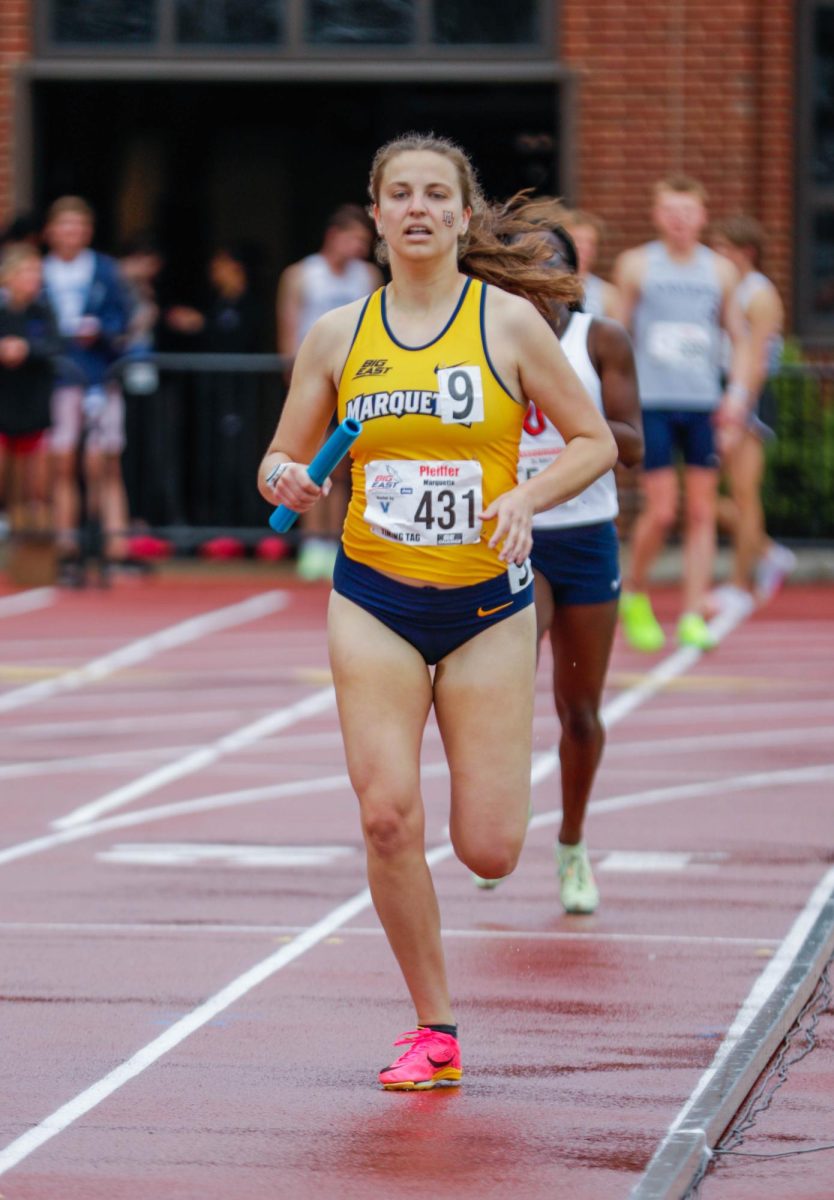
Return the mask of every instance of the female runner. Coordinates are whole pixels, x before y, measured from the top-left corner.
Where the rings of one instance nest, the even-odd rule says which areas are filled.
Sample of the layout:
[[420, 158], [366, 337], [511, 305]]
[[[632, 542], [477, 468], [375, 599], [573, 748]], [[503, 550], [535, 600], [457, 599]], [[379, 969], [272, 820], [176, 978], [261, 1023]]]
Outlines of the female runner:
[[[471, 870], [491, 879], [511, 872], [522, 848], [527, 820], [536, 639], [530, 554], [532, 514], [571, 498], [612, 466], [617, 453], [612, 435], [569, 365], [538, 307], [577, 295], [576, 281], [542, 266], [548, 253], [536, 236], [508, 248], [503, 239], [528, 228], [521, 211], [487, 207], [466, 154], [445, 139], [413, 134], [386, 144], [375, 155], [370, 180], [373, 214], [392, 280], [369, 298], [329, 312], [314, 325], [299, 350], [284, 411], [258, 474], [263, 496], [303, 513], [323, 494], [305, 471], [334, 414], [356, 417], [364, 427], [352, 450], [352, 496], [334, 577], [328, 620], [330, 656], [350, 777], [358, 795], [372, 898], [416, 1009], [416, 1026], [396, 1043], [406, 1049], [378, 1078], [386, 1089], [420, 1090], [461, 1081], [461, 1058], [446, 978], [437, 900], [425, 855], [423, 805], [420, 790], [420, 746], [429, 711], [434, 707], [451, 775], [450, 834], [457, 855]], [[564, 434], [567, 447], [552, 466], [521, 486], [515, 480], [519, 439], [528, 401], [540, 408]]]
[[[561, 902], [568, 913], [594, 913], [600, 900], [583, 837], [586, 808], [604, 745], [604, 731], [599, 712], [616, 626], [620, 581], [618, 541], [614, 520], [618, 512], [617, 489], [613, 471], [606, 472], [577, 497], [535, 515], [532, 554], [538, 639], [549, 635], [553, 656], [553, 689], [561, 730], [559, 747], [563, 817], [555, 850]], [[635, 364], [629, 336], [619, 323], [554, 303], [549, 320], [572, 367], [605, 417], [618, 446], [619, 459], [627, 466], [637, 465], [643, 454], [642, 424]], [[531, 404], [525, 417], [519, 462], [519, 480], [531, 479], [561, 455], [564, 445], [561, 434], [545, 414]], [[540, 198], [529, 206], [527, 215], [540, 221], [554, 271], [578, 273], [578, 253], [562, 222], [569, 216], [557, 201]], [[476, 877], [478, 887], [494, 887], [498, 881]]]

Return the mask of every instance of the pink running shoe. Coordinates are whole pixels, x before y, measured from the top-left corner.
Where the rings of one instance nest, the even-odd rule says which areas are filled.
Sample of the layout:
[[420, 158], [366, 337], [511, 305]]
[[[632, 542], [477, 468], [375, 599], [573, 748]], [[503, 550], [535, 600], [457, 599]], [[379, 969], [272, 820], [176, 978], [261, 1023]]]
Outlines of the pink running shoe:
[[456, 1037], [426, 1028], [419, 1028], [405, 1033], [394, 1045], [407, 1045], [408, 1049], [389, 1067], [380, 1072], [379, 1080], [385, 1090], [427, 1090], [439, 1086], [459, 1086], [462, 1076], [460, 1048]]

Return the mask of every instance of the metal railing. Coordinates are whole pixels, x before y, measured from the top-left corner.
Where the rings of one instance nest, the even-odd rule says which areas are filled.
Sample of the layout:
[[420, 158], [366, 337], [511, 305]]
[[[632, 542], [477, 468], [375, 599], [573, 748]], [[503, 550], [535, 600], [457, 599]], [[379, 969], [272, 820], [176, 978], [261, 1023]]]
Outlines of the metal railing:
[[[186, 550], [219, 533], [229, 533], [251, 544], [266, 534], [269, 506], [259, 497], [255, 484], [257, 465], [271, 437], [285, 397], [285, 373], [290, 361], [278, 355], [159, 354], [140, 364], [158, 372], [156, 386], [149, 390], [146, 377], [141, 394], [132, 389], [131, 378], [142, 379], [136, 360], [123, 359], [113, 367], [124, 383], [127, 413], [127, 445], [124, 468], [132, 519]], [[834, 367], [787, 366], [771, 381], [762, 416], [777, 436], [768, 443], [764, 496], [769, 531], [778, 538], [834, 542]]]

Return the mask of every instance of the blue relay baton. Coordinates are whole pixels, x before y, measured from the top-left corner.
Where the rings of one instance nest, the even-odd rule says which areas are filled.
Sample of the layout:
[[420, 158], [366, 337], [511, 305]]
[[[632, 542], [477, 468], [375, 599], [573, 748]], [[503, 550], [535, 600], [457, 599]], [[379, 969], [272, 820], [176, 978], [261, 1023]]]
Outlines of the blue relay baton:
[[[353, 418], [346, 418], [337, 427], [315, 456], [307, 468], [308, 475], [315, 484], [322, 486], [329, 475], [346, 454], [362, 430], [361, 424]], [[295, 522], [299, 514], [282, 503], [272, 513], [269, 519], [269, 525], [277, 533], [287, 532]]]

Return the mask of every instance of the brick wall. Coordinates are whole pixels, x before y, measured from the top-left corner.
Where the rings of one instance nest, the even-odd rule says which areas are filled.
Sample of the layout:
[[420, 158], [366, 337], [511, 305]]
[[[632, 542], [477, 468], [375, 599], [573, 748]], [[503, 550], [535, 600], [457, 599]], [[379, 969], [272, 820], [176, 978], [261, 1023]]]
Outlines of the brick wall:
[[29, 57], [31, 50], [29, 11], [29, 0], [0, 0], [0, 226], [6, 224], [12, 213], [13, 199], [12, 165], [14, 156], [13, 137], [13, 71], [16, 65]]
[[760, 218], [770, 235], [764, 267], [789, 302], [791, 291], [794, 115], [793, 102], [793, 2], [787, 0], [559, 0], [562, 60], [577, 72], [579, 80], [576, 122], [578, 140], [577, 203], [600, 214], [609, 226], [601, 269], [607, 268], [618, 251], [652, 236], [648, 217], [651, 183], [671, 171], [683, 171], [702, 180], [710, 195], [710, 213], [716, 217], [743, 211]]
[[[651, 182], [673, 169], [700, 176], [710, 191], [712, 213], [717, 216], [744, 209], [763, 220], [770, 236], [765, 266], [789, 301], [791, 288], [794, 117], [793, 104], [793, 0], [554, 0], [558, 6], [562, 59], [577, 72], [579, 82], [576, 121], [578, 135], [577, 202], [603, 215], [609, 227], [603, 270], [619, 250], [651, 236], [647, 217]], [[0, 0], [0, 226], [12, 214], [12, 71], [30, 53], [31, 39], [28, 14], [34, 0]]]

